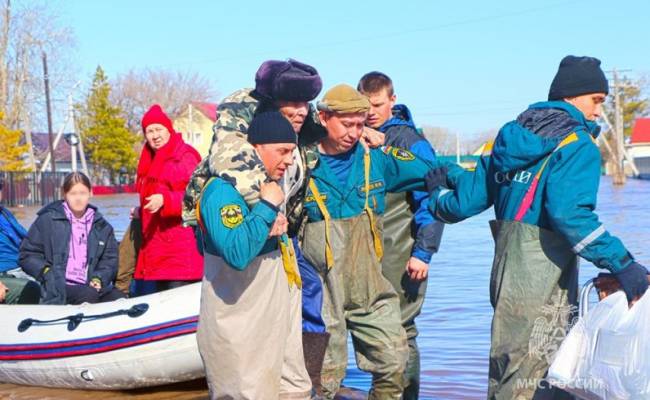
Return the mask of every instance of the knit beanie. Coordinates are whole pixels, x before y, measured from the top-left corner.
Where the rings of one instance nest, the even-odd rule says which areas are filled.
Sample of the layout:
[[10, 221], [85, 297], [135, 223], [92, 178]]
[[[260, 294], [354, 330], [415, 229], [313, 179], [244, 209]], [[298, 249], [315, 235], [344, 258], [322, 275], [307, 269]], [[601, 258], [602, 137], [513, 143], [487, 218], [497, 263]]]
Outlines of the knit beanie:
[[593, 93], [603, 93], [608, 94], [608, 82], [603, 71], [600, 67], [601, 62], [597, 58], [589, 57], [579, 57], [570, 55], [563, 58], [549, 90], [548, 100], [551, 101]]
[[289, 143], [297, 143], [297, 136], [290, 122], [278, 111], [269, 111], [260, 113], [254, 117], [247, 131], [247, 135], [249, 143], [254, 144]]
[[154, 124], [158, 124], [162, 125], [171, 133], [175, 133], [172, 122], [162, 109], [160, 105], [154, 103], [144, 115], [141, 122], [143, 133], [149, 125]]

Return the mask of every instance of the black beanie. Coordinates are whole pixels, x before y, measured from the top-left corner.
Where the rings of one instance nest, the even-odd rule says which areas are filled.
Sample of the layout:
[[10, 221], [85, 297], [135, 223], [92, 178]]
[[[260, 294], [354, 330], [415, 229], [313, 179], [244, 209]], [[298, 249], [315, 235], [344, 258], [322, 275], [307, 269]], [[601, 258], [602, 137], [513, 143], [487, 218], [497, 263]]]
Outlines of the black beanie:
[[548, 101], [552, 101], [592, 93], [603, 93], [608, 94], [608, 82], [603, 71], [600, 67], [601, 63], [599, 59], [591, 57], [579, 57], [570, 55], [563, 58], [561, 62], [557, 73], [554, 78], [549, 91]]
[[268, 111], [256, 115], [253, 119], [248, 129], [247, 134], [249, 143], [254, 144], [287, 143], [297, 143], [297, 136], [290, 122], [278, 111]]

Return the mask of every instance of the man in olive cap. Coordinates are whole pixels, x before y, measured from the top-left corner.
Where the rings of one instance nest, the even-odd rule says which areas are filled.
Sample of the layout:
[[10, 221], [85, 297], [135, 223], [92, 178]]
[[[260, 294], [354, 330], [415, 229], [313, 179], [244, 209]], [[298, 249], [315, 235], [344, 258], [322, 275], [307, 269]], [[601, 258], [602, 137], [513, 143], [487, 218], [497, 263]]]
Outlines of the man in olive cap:
[[[404, 372], [407, 354], [406, 336], [401, 324], [399, 300], [390, 283], [382, 274], [383, 239], [381, 226], [387, 192], [425, 190], [425, 177], [430, 169], [441, 165], [419, 159], [407, 150], [391, 147], [370, 150], [359, 144], [370, 105], [367, 98], [350, 86], [342, 84], [331, 88], [318, 104], [320, 121], [327, 130], [327, 136], [318, 144], [319, 161], [311, 174], [304, 206], [308, 217], [302, 248], [305, 257], [318, 271], [323, 284], [323, 315], [330, 338], [321, 376], [324, 397], [332, 400], [345, 375], [347, 360], [347, 330], [351, 333], [359, 368], [372, 374], [372, 384], [369, 399], [401, 399], [404, 385]], [[455, 170], [447, 175], [449, 180], [460, 172]]]
[[648, 285], [646, 268], [636, 262], [620, 240], [607, 231], [595, 212], [601, 165], [601, 156], [595, 141], [600, 129], [596, 122], [608, 93], [608, 83], [597, 58], [568, 56], [562, 60], [549, 90], [548, 101], [533, 104], [513, 121], [501, 128], [491, 153], [482, 156], [475, 171], [458, 178], [456, 190], [442, 196], [430, 206], [432, 213], [443, 222], [458, 222], [494, 206], [496, 221], [490, 222], [496, 244], [490, 291], [494, 311], [491, 340], [488, 399], [562, 399], [571, 397], [543, 381], [555, 353], [569, 328], [576, 309], [578, 288], [578, 256], [612, 272], [630, 301], [645, 293]]

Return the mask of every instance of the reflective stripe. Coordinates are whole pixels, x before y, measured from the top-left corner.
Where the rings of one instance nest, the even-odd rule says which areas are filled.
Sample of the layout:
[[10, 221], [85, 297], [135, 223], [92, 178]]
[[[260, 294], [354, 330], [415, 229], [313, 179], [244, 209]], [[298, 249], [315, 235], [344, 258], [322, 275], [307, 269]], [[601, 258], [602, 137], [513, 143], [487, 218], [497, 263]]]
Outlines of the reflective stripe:
[[588, 235], [577, 244], [573, 248], [573, 250], [576, 254], [580, 252], [587, 246], [605, 232], [605, 227], [601, 224], [600, 226]]

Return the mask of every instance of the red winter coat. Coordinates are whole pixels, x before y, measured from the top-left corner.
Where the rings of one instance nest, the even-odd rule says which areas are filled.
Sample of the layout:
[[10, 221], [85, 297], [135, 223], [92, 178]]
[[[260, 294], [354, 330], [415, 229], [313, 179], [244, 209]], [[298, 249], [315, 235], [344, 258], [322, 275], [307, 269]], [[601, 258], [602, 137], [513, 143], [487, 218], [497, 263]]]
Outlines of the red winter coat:
[[[170, 141], [155, 153], [147, 144], [142, 150], [137, 173], [137, 186], [140, 199], [140, 210], [143, 238], [134, 275], [134, 279], [155, 280], [200, 280], [203, 275], [203, 259], [198, 251], [193, 229], [182, 227], [181, 213], [183, 196], [192, 172], [200, 161], [200, 156], [194, 148], [184, 142], [180, 134], [171, 132]], [[144, 199], [153, 194], [162, 194], [164, 200], [162, 208], [155, 214], [143, 209], [148, 202]]]

